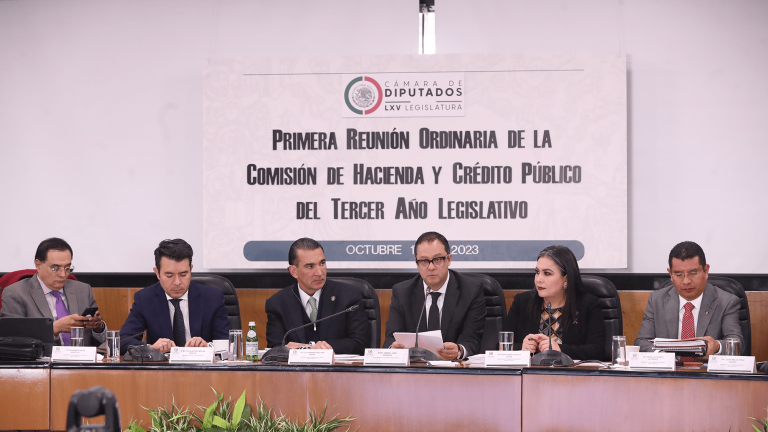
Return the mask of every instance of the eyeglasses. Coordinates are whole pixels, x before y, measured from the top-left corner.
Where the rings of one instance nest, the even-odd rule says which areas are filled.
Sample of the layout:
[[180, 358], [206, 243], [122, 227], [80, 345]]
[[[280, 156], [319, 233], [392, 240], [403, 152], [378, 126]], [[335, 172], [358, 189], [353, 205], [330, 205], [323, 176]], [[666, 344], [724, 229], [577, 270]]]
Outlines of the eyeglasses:
[[66, 275], [74, 271], [75, 267], [74, 266], [60, 267], [55, 265], [52, 267], [50, 267], [44, 263], [40, 263], [44, 266], [50, 270], [54, 273], [58, 273], [59, 271], [63, 269]]
[[671, 275], [677, 279], [684, 279], [686, 275], [691, 279], [703, 272], [703, 269], [698, 269], [686, 273], [684, 272], [673, 272]]
[[417, 265], [421, 268], [428, 268], [430, 264], [434, 264], [436, 268], [437, 267], [441, 267], [445, 264], [445, 260], [450, 256], [448, 255], [441, 257], [436, 257], [432, 259], [426, 259], [416, 260]]

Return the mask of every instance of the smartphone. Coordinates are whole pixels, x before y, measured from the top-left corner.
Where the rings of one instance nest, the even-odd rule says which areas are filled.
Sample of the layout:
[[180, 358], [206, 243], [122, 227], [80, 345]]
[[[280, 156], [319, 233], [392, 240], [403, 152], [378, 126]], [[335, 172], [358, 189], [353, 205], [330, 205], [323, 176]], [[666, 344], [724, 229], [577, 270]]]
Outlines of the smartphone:
[[81, 314], [81, 316], [86, 317], [93, 317], [98, 310], [98, 307], [87, 307]]

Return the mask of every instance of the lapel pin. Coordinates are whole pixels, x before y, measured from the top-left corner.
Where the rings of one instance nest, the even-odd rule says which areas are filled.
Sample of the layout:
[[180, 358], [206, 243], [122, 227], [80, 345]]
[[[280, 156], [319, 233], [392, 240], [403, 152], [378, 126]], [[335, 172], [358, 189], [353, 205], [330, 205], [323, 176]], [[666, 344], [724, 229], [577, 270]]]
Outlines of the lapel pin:
[[331, 299], [331, 301], [335, 301], [336, 297], [334, 296], [332, 296]]
[[709, 310], [707, 310], [706, 312], [705, 310], [705, 315], [709, 313]]

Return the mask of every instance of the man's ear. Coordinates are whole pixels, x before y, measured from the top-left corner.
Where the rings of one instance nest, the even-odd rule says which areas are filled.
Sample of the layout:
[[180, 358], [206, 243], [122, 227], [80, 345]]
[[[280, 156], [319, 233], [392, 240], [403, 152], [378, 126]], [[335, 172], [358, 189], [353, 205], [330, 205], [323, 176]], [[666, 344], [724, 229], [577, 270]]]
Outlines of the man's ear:
[[298, 276], [297, 267], [293, 265], [289, 265], [288, 269], [292, 277], [293, 277], [298, 280]]
[[154, 267], [153, 269], [155, 274], [156, 274], [157, 279], [160, 280], [160, 276], [159, 271], [157, 267]]

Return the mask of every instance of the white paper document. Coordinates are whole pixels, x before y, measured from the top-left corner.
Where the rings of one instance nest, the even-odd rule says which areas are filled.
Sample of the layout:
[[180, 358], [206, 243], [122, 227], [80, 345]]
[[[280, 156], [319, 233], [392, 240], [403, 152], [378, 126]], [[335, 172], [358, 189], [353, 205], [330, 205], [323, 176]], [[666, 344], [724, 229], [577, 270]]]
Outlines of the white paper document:
[[[439, 349], [443, 349], [443, 342], [441, 330], [433, 330], [435, 331], [419, 332], [418, 337], [419, 343], [419, 347], [429, 350], [439, 357], [437, 350]], [[415, 333], [395, 332], [394, 335], [397, 343], [404, 345], [405, 348], [411, 348], [415, 346]]]

